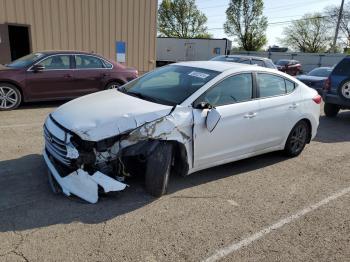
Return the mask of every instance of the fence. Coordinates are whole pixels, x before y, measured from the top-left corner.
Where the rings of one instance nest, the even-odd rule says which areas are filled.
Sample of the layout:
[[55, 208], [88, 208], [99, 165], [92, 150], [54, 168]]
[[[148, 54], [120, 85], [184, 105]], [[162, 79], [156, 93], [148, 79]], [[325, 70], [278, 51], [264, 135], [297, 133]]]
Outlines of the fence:
[[237, 52], [231, 52], [232, 55], [248, 55], [264, 57], [270, 58], [275, 63], [280, 59], [294, 59], [298, 61], [302, 64], [302, 68], [304, 72], [308, 72], [317, 67], [326, 66], [331, 67], [335, 65], [346, 56], [346, 54], [332, 53], [308, 53], [274, 52], [260, 52], [242, 51]]

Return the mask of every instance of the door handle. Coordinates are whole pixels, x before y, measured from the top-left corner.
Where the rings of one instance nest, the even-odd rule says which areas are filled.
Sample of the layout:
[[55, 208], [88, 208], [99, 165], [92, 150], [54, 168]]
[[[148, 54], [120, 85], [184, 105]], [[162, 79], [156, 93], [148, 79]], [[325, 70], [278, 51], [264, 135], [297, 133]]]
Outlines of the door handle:
[[257, 113], [255, 113], [251, 112], [247, 114], [243, 117], [249, 119], [253, 118], [257, 116]]
[[298, 104], [294, 103], [288, 107], [291, 109], [296, 109], [298, 106]]
[[106, 77], [111, 76], [109, 74], [105, 73], [104, 74], [103, 72], [102, 77]]

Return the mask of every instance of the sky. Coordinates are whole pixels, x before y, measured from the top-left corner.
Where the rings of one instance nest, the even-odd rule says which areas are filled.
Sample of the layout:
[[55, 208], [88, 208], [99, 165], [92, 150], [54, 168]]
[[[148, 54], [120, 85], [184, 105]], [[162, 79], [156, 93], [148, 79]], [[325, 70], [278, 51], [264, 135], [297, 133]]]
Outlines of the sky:
[[[322, 12], [325, 7], [332, 5], [340, 5], [341, 0], [268, 0], [264, 0], [264, 15], [267, 16], [269, 25], [267, 30], [268, 46], [276, 45], [280, 45], [278, 42], [278, 38], [282, 36], [283, 27], [289, 24], [287, 21], [295, 19], [300, 19], [305, 13]], [[222, 28], [226, 18], [225, 12], [228, 6], [229, 0], [196, 0], [197, 7], [203, 12], [204, 12], [208, 19], [207, 27], [214, 38], [228, 38], [232, 40], [232, 37], [227, 36]], [[234, 41], [232, 46], [235, 46]], [[281, 22], [283, 23], [276, 23]]]

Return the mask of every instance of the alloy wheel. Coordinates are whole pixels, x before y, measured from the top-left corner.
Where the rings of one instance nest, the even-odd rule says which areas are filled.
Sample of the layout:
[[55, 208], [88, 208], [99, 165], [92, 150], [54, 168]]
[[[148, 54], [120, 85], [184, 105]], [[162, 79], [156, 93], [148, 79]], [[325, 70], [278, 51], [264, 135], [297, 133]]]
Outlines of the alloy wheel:
[[346, 83], [343, 85], [341, 90], [342, 94], [345, 98], [350, 99], [350, 82]]
[[18, 99], [19, 99], [18, 95], [15, 91], [15, 90], [10, 87], [4, 86], [0, 86], [0, 108], [3, 109], [9, 109], [13, 107], [18, 103]]
[[305, 125], [300, 124], [294, 129], [290, 139], [291, 150], [295, 153], [297, 153], [302, 150], [306, 142], [307, 138], [307, 130], [305, 126]]

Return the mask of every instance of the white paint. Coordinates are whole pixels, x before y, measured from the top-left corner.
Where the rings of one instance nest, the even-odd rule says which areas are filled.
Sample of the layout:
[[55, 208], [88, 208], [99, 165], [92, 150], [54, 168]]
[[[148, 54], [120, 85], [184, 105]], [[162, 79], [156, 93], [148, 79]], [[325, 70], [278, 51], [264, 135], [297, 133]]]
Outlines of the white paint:
[[104, 189], [105, 193], [107, 193], [113, 191], [120, 191], [125, 189], [126, 188], [126, 184], [120, 182], [110, 177], [105, 175], [102, 173], [98, 171], [91, 176], [92, 179]]
[[217, 250], [213, 255], [203, 261], [207, 262], [212, 262], [217, 261], [229, 255], [234, 252], [239, 250], [249, 245], [275, 230], [280, 228], [287, 224], [288, 224], [317, 209], [325, 205], [334, 200], [338, 199], [346, 194], [350, 193], [350, 186], [326, 198], [315, 204], [309, 206], [301, 210], [294, 214], [283, 219], [272, 225], [267, 227], [252, 235], [244, 239], [237, 243], [234, 243], [224, 248]]

